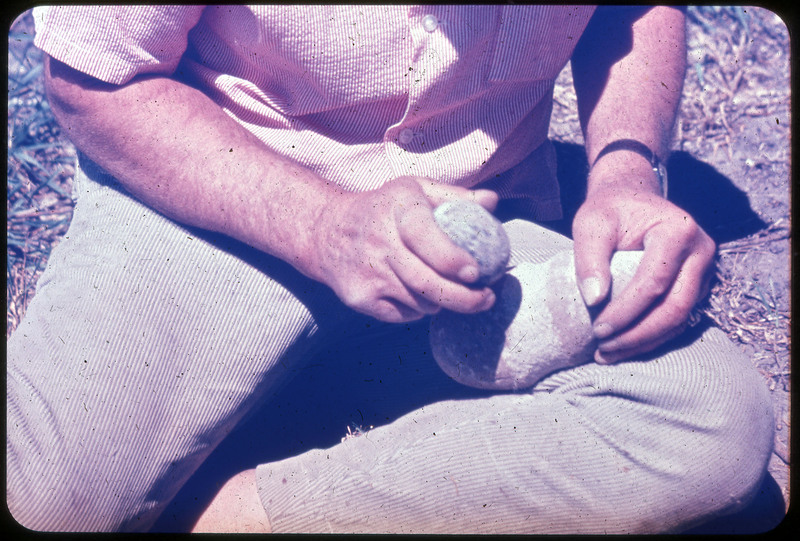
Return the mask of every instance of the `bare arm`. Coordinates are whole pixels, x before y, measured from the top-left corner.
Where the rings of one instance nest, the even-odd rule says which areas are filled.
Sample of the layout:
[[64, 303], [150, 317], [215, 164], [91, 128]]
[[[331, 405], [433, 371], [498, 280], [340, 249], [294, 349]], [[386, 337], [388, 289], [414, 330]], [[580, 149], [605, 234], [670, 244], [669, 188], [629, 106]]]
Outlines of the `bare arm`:
[[[602, 6], [582, 37], [573, 59], [575, 84], [579, 100], [579, 114], [586, 138], [586, 148], [589, 162], [593, 163], [601, 149], [616, 139], [630, 138], [639, 140], [665, 159], [668, 154], [672, 131], [683, 85], [686, 53], [684, 19], [681, 12], [673, 8], [628, 7], [604, 10]], [[624, 153], [613, 158], [624, 159]]]
[[109, 85], [82, 74], [49, 57], [46, 63], [46, 88], [54, 115], [77, 147], [119, 180], [137, 198], [178, 221], [229, 235], [286, 260], [306, 271], [311, 264], [309, 234], [326, 202], [340, 195], [336, 188], [310, 172], [284, 160], [272, 152], [198, 90], [165, 77], [140, 78], [125, 86]]
[[685, 73], [685, 25], [682, 11], [669, 7], [599, 8], [577, 48], [573, 60], [573, 73], [589, 163], [594, 164], [588, 179], [587, 197], [573, 223], [578, 279], [587, 304], [596, 305], [607, 296], [610, 282], [608, 263], [614, 250], [645, 249], [640, 270], [620, 297], [606, 306], [595, 320], [595, 332], [600, 340], [597, 361], [609, 362], [650, 350], [682, 331], [691, 308], [707, 291], [715, 250], [714, 243], [687, 214], [662, 197], [656, 176], [647, 160], [637, 153], [621, 150], [604, 155], [595, 163], [598, 155], [605, 146], [618, 139], [635, 139], [666, 160]]
[[474, 198], [490, 208], [497, 201], [493, 194], [439, 186], [419, 178], [402, 178], [370, 193], [347, 193], [309, 170], [272, 151], [200, 91], [167, 77], [137, 77], [124, 87], [105, 84], [48, 57], [45, 76], [47, 92], [55, 116], [78, 148], [121, 182], [135, 197], [179, 222], [226, 234], [286, 261], [306, 275], [331, 286], [347, 305], [381, 319], [393, 321], [415, 319], [444, 307], [463, 312], [486, 308], [493, 300], [489, 289], [472, 290], [462, 284], [478, 277], [473, 258], [454, 245], [435, 226], [430, 210], [441, 200], [458, 197]]

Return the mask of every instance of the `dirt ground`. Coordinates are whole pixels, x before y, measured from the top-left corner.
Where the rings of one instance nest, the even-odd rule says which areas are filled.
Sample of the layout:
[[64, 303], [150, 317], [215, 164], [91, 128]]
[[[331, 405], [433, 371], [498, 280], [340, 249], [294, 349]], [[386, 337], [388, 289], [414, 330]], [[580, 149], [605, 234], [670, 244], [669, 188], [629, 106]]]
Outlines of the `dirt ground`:
[[[789, 504], [790, 284], [791, 231], [790, 198], [790, 50], [788, 29], [774, 13], [758, 7], [689, 7], [688, 11], [689, 63], [671, 159], [668, 164], [671, 199], [691, 213], [719, 244], [719, 265], [716, 284], [702, 308], [751, 358], [771, 389], [775, 408], [776, 442], [769, 468]], [[18, 326], [52, 247], [63, 236], [71, 218], [71, 184], [75, 152], [54, 123], [42, 91], [41, 52], [32, 47], [32, 21], [28, 13], [15, 22], [9, 35], [9, 56], [7, 274], [7, 337]], [[551, 136], [564, 163], [580, 169], [582, 143], [569, 67], [557, 81]]]

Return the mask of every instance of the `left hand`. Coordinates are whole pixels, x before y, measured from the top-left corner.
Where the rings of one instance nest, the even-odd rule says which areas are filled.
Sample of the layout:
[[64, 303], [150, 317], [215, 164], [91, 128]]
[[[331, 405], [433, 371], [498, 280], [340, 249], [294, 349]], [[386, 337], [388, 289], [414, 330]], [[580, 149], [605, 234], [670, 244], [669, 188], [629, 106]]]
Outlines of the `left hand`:
[[573, 225], [576, 274], [585, 302], [590, 306], [598, 304], [608, 296], [611, 281], [609, 263], [615, 250], [645, 250], [640, 265], [628, 286], [596, 316], [593, 327], [599, 341], [595, 359], [599, 363], [610, 363], [649, 351], [681, 333], [686, 327], [689, 314], [696, 303], [708, 293], [713, 272], [716, 247], [714, 242], [687, 213], [659, 195], [646, 191], [636, 191], [630, 187], [606, 186], [592, 192], [577, 213]]

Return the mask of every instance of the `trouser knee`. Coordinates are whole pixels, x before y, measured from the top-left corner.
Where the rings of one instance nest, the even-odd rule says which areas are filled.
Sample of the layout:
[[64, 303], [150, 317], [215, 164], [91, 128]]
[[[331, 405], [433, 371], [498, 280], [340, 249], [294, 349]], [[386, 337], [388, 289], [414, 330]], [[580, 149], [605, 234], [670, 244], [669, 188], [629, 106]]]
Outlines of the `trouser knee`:
[[696, 328], [650, 357], [608, 366], [589, 364], [552, 375], [534, 388], [534, 392], [545, 392], [562, 397], [575, 412], [581, 437], [590, 443], [584, 446], [604, 461], [606, 484], [605, 502], [596, 502], [633, 531], [658, 531], [681, 529], [711, 517], [736, 511], [747, 503], [763, 477], [772, 447], [773, 435], [772, 407], [765, 383], [748, 359], [717, 329]]

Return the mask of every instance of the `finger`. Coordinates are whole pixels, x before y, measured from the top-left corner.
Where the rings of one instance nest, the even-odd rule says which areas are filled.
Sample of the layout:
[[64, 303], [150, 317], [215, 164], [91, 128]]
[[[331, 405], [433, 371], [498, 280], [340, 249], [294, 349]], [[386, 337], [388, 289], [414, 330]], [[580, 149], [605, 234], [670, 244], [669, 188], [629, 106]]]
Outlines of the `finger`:
[[432, 296], [426, 296], [424, 290], [421, 294], [416, 292], [406, 285], [398, 281], [398, 288], [392, 291], [393, 298], [389, 298], [390, 301], [402, 303], [402, 305], [422, 315], [432, 315], [441, 311], [442, 306], [432, 300]]
[[398, 232], [401, 240], [407, 249], [433, 270], [441, 277], [466, 283], [472, 283], [479, 278], [478, 263], [468, 252], [454, 243], [438, 225], [430, 209], [419, 207], [415, 207], [403, 213], [398, 220]]
[[657, 236], [646, 245], [641, 262], [627, 286], [603, 309], [594, 321], [594, 331], [599, 340], [620, 332], [642, 316], [663, 295], [675, 284], [675, 280], [684, 262], [684, 246], [667, 235]]
[[394, 299], [388, 298], [382, 298], [372, 305], [369, 312], [363, 312], [381, 321], [389, 323], [405, 323], [418, 320], [425, 317], [425, 313], [414, 309], [407, 305]]
[[665, 323], [665, 328], [675, 325], [686, 316], [707, 289], [713, 274], [713, 263], [717, 247], [712, 239], [692, 223], [679, 222], [682, 226], [672, 227], [666, 235], [663, 228], [649, 232], [643, 240], [645, 248], [641, 264], [628, 285], [596, 318], [594, 328], [597, 338], [602, 339], [621, 331], [645, 314], [651, 304], [655, 304], [658, 298], [669, 291], [668, 302], [661, 307], [662, 314], [655, 313], [657, 317], [663, 317], [670, 305], [681, 307], [672, 320]]
[[477, 203], [486, 209], [492, 211], [496, 208], [499, 199], [497, 193], [491, 190], [482, 189], [472, 190], [457, 186], [453, 186], [439, 183], [430, 179], [419, 177], [414, 177], [423, 191], [425, 195], [434, 207], [452, 199], [462, 199], [471, 201]]
[[[406, 304], [424, 311], [424, 305], [417, 299], [421, 298], [442, 308], [461, 313], [473, 313], [488, 309], [494, 302], [496, 294], [489, 288], [473, 289], [456, 282], [448, 280], [439, 275], [430, 267], [420, 260], [414, 261], [413, 255], [404, 261], [390, 260], [389, 265], [407, 290], [408, 297], [397, 292], [392, 293]], [[419, 303], [414, 306], [412, 299]]]
[[414, 294], [405, 287], [397, 278], [393, 276], [392, 285], [384, 284], [379, 291], [374, 291], [371, 287], [349, 291], [346, 304], [355, 310], [375, 318], [381, 321], [393, 323], [406, 322], [417, 320], [427, 315], [436, 313], [441, 309], [429, 300]]
[[663, 337], [672, 335], [673, 331], [687, 325], [688, 313], [681, 304], [665, 303], [658, 306], [642, 320], [621, 333], [598, 343], [598, 350], [603, 353], [608, 354], [627, 351], [646, 351], [658, 345], [664, 341]]
[[601, 212], [588, 209], [578, 213], [573, 224], [573, 233], [576, 277], [579, 289], [585, 302], [588, 306], [593, 306], [599, 303], [608, 296], [611, 282], [610, 262], [617, 243], [615, 220]]
[[419, 295], [410, 290], [402, 284], [398, 284], [398, 286], [387, 292], [386, 295], [379, 300], [383, 303], [389, 303], [399, 315], [402, 321], [409, 321], [418, 319], [427, 315], [432, 315], [440, 312], [442, 307], [421, 295]]
[[601, 341], [598, 346], [599, 351], [608, 354], [617, 351], [642, 351], [642, 348], [652, 348], [664, 341], [662, 337], [668, 335], [675, 329], [685, 326], [691, 311], [703, 294], [705, 280], [703, 276], [708, 274], [707, 265], [703, 256], [697, 254], [688, 259], [669, 290], [644, 318], [628, 329], [610, 339]]
[[599, 346], [594, 356], [594, 360], [599, 364], [611, 364], [623, 360], [628, 360], [634, 358], [635, 356], [650, 352], [680, 335], [685, 331], [687, 324], [683, 324], [675, 328], [644, 344], [634, 347], [626, 349], [609, 351], [603, 351]]
[[370, 277], [358, 276], [351, 277], [342, 290], [337, 290], [337, 294], [346, 305], [354, 310], [382, 321], [395, 323], [415, 320], [438, 311], [439, 307], [425, 298], [415, 295], [406, 288], [390, 267], [386, 265], [382, 272]]

